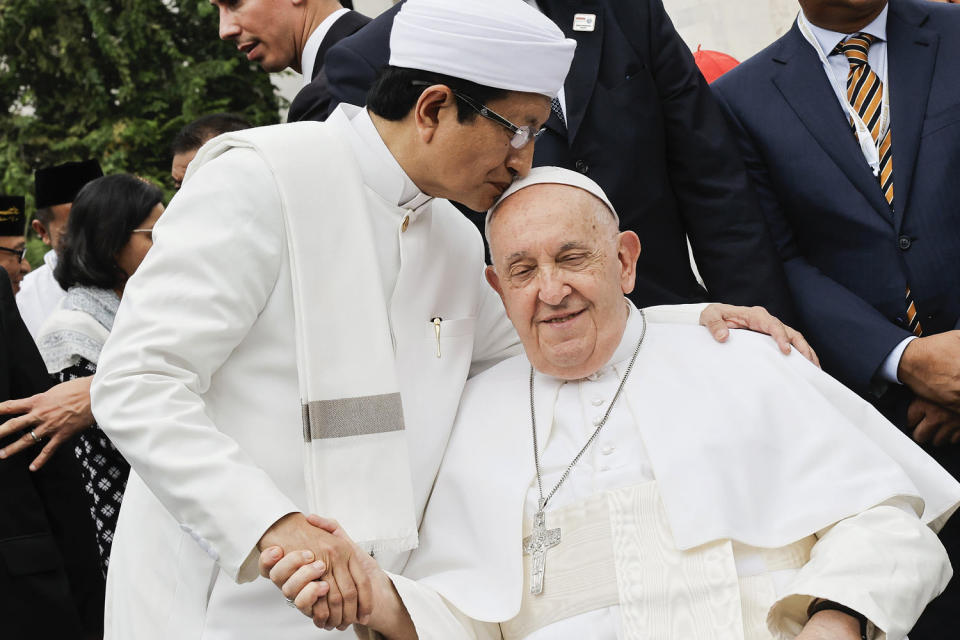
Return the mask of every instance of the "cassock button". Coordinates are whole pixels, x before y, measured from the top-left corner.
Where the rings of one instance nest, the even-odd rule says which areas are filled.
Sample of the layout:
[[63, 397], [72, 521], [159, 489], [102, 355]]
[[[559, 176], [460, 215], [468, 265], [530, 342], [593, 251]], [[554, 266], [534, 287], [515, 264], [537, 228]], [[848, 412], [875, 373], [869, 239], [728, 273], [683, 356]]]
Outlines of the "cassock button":
[[406, 215], [403, 220], [401, 226], [401, 232], [405, 232], [409, 226], [410, 216]]
[[602, 420], [602, 416], [598, 416], [594, 417], [593, 422], [594, 426], [598, 426], [601, 424]]
[[615, 448], [611, 445], [606, 445], [601, 449], [601, 453], [606, 456], [610, 455], [614, 452]]
[[591, 403], [594, 406], [601, 406], [603, 403], [603, 399], [599, 397], [596, 397], [592, 398]]

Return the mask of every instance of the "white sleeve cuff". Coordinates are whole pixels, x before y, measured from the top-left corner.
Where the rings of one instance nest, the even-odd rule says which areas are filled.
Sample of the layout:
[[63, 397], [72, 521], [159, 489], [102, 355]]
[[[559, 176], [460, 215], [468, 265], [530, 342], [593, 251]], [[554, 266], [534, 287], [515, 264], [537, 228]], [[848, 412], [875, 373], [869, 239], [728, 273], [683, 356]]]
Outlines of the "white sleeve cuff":
[[904, 351], [909, 343], [917, 337], [915, 336], [908, 336], [895, 347], [891, 351], [881, 366], [879, 373], [881, 378], [886, 381], [895, 384], [902, 384], [897, 375], [898, 367]]

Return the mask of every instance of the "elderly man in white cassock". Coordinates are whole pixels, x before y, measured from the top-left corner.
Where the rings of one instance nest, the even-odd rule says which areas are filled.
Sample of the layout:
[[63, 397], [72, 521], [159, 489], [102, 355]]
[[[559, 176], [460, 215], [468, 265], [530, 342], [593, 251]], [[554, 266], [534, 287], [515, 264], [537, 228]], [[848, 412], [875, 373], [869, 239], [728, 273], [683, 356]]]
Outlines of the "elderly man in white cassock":
[[[692, 326], [654, 322], [623, 297], [633, 286], [640, 241], [633, 232], [618, 233], [616, 212], [599, 187], [583, 175], [547, 166], [514, 183], [486, 219], [493, 262], [487, 273], [523, 343], [525, 353], [500, 363], [469, 381], [420, 532], [420, 544], [401, 576], [387, 574], [368, 561], [375, 597], [369, 628], [389, 638], [618, 639], [902, 639], [928, 602], [942, 591], [953, 571], [935, 532], [958, 505], [960, 486], [940, 466], [864, 402], [800, 356], [783, 357], [766, 338], [738, 330], [725, 345]], [[315, 568], [290, 553], [279, 561], [264, 551], [261, 567], [307, 615], [326, 587]], [[311, 516], [311, 521], [345, 538], [350, 530]]]

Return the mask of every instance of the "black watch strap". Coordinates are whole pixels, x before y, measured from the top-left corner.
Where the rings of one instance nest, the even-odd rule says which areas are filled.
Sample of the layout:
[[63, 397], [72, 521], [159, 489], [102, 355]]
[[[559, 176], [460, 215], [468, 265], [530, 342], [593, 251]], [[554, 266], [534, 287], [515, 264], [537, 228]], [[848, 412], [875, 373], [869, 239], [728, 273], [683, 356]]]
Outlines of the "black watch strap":
[[861, 640], [868, 640], [867, 635], [867, 618], [862, 614], [846, 606], [829, 600], [821, 599], [815, 599], [808, 608], [807, 612], [808, 618], [821, 611], [830, 610], [835, 610], [844, 613], [853, 617], [859, 620]]

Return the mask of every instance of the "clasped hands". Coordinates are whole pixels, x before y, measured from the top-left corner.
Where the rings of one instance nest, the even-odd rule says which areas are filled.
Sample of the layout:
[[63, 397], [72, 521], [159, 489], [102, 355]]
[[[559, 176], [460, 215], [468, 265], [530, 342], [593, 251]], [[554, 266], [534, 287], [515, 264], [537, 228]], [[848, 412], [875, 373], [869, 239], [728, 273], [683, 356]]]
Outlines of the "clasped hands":
[[277, 521], [262, 537], [258, 546], [261, 551], [259, 562], [260, 574], [274, 583], [293, 606], [312, 619], [318, 628], [343, 630], [355, 623], [368, 624], [376, 604], [396, 600], [392, 583], [373, 558], [356, 546], [335, 520], [299, 513], [291, 513]]

